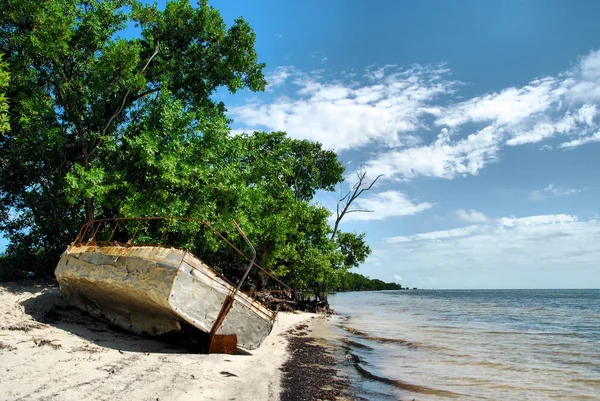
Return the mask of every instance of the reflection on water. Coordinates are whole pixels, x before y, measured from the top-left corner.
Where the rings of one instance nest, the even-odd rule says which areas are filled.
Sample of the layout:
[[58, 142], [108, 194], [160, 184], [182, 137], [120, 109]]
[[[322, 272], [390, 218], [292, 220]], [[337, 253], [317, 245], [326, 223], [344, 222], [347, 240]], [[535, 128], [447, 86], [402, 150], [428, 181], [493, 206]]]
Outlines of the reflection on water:
[[600, 290], [413, 290], [401, 291], [343, 293], [330, 296], [331, 307], [342, 315], [336, 333], [348, 353], [347, 359], [359, 395], [370, 400], [404, 399], [429, 400], [460, 399], [471, 400], [545, 400], [554, 398], [567, 400], [600, 400]]

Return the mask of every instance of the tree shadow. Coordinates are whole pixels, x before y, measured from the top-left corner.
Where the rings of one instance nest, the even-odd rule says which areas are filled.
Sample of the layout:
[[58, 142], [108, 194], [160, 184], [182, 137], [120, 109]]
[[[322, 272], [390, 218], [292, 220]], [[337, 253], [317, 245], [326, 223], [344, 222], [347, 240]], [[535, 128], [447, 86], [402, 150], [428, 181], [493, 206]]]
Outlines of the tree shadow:
[[[164, 335], [159, 337], [151, 338], [130, 333], [119, 327], [96, 318], [68, 304], [61, 296], [57, 285], [45, 286], [45, 290], [41, 293], [22, 302], [25, 312], [38, 322], [66, 331], [96, 344], [101, 347], [130, 352], [175, 354], [206, 353], [208, 349], [209, 338], [207, 334], [188, 325], [181, 333]], [[247, 352], [238, 348], [237, 355], [252, 355]]]

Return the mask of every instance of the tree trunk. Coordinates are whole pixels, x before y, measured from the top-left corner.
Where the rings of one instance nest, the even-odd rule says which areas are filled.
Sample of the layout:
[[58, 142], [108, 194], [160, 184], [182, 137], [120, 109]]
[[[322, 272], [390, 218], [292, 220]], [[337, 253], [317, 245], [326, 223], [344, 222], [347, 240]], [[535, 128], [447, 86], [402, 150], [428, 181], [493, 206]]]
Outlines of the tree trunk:
[[94, 219], [94, 205], [93, 198], [85, 198], [86, 204], [86, 223], [91, 223]]

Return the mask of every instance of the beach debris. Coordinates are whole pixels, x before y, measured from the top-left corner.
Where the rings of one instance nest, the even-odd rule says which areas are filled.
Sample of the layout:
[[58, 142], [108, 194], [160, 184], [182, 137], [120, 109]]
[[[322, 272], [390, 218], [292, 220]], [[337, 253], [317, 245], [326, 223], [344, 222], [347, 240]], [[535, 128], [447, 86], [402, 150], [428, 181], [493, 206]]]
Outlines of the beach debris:
[[228, 377], [238, 377], [237, 375], [230, 372], [224, 371], [220, 371], [222, 372], [218, 372], [222, 375]]
[[[328, 348], [316, 343], [314, 338], [308, 337], [298, 337], [288, 335], [288, 346], [291, 356], [281, 369], [283, 374], [282, 381], [282, 391], [280, 397], [281, 401], [327, 400], [352, 399], [350, 381], [338, 369], [336, 360]], [[302, 380], [297, 379], [302, 376]]]
[[54, 344], [55, 341], [59, 341], [58, 340], [54, 340], [40, 339], [33, 338], [33, 343], [34, 341], [35, 345], [39, 347], [44, 346], [50, 346], [55, 349], [56, 349], [63, 347], [59, 344]]
[[7, 351], [11, 351], [15, 349], [15, 348], [11, 346], [0, 341], [0, 351], [6, 350]]
[[5, 327], [0, 328], [4, 330], [15, 331], [19, 331], [28, 332], [36, 329], [48, 327], [45, 325], [40, 323], [32, 322], [21, 322], [21, 323]]

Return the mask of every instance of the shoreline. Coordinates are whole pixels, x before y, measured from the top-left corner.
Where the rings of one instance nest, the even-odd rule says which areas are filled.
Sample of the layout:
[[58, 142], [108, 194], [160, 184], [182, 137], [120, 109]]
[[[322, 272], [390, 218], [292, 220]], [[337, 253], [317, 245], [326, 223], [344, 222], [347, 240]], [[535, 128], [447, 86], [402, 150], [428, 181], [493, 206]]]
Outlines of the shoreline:
[[[324, 316], [305, 312], [280, 312], [272, 331], [259, 348], [250, 352], [239, 352], [235, 355], [213, 354], [195, 354], [180, 346], [112, 329], [105, 323], [69, 306], [60, 296], [56, 283], [17, 282], [0, 284], [0, 381], [3, 389], [0, 400], [80, 400], [83, 394], [90, 400], [106, 400], [119, 399], [160, 401], [165, 400], [279, 400], [289, 371], [281, 371], [284, 366], [294, 361], [300, 348], [297, 344], [311, 341], [295, 340], [302, 337], [309, 327], [317, 326]], [[303, 373], [292, 375], [292, 379], [301, 384]]]
[[306, 323], [298, 325], [287, 332], [289, 357], [282, 368], [283, 373], [282, 382], [281, 401], [322, 400], [356, 400], [349, 378], [342, 368], [344, 357], [344, 349], [333, 344], [332, 326], [331, 320], [338, 317], [330, 315], [320, 315]]

